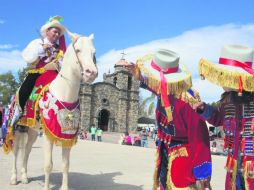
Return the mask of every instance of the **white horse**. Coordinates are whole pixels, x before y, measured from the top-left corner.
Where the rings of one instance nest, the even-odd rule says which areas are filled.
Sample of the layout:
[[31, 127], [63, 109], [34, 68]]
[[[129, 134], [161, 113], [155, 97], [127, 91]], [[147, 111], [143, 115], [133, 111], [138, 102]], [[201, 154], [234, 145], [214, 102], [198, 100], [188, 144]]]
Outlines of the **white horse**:
[[[55, 79], [50, 83], [49, 88], [50, 92], [60, 101], [64, 102], [73, 103], [77, 102], [79, 98], [80, 85], [82, 81], [88, 83], [93, 82], [97, 76], [97, 70], [95, 56], [95, 49], [93, 45], [93, 34], [88, 37], [82, 36], [68, 32], [72, 42], [68, 47], [64, 55], [61, 70]], [[22, 133], [18, 131], [15, 132], [14, 143], [12, 149], [14, 156], [12, 173], [11, 180], [11, 184], [17, 184], [17, 159], [19, 148], [23, 143], [24, 147], [20, 150], [23, 156], [23, 162], [21, 170], [21, 182], [25, 184], [28, 183], [27, 170], [27, 166], [28, 158], [32, 148], [32, 146], [36, 140], [38, 135], [38, 130], [34, 130], [39, 127], [38, 121], [35, 128], [29, 128], [27, 133]], [[44, 151], [45, 161], [44, 165], [45, 179], [45, 183], [44, 190], [49, 190], [49, 176], [52, 170], [53, 164], [52, 159], [52, 155], [53, 143], [44, 134]], [[71, 148], [62, 147], [63, 176], [61, 190], [68, 190], [68, 176], [69, 166], [70, 152]]]

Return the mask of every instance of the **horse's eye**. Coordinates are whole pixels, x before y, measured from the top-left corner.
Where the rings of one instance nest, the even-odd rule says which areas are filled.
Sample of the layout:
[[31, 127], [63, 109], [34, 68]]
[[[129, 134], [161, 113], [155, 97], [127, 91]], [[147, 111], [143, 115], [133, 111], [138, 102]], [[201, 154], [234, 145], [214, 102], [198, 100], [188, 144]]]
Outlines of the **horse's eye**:
[[80, 53], [81, 51], [78, 49], [75, 50], [76, 53]]

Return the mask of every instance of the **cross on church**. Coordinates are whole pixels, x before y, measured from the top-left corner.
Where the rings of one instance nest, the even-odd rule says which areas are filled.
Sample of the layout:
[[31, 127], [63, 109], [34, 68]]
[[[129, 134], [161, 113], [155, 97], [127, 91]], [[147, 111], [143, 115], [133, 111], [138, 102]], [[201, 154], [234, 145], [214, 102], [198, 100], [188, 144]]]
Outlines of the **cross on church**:
[[126, 55], [124, 51], [124, 49], [122, 53], [121, 52], [122, 55], [121, 60], [125, 60], [124, 56]]

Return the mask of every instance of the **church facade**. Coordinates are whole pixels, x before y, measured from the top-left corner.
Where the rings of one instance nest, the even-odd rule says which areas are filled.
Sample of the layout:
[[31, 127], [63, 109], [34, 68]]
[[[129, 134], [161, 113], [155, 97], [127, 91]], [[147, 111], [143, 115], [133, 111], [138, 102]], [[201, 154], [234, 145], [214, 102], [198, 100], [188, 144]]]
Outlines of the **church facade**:
[[126, 60], [122, 59], [114, 66], [115, 69], [113, 73], [104, 74], [103, 78], [103, 82], [98, 82], [91, 85], [85, 84], [82, 86], [80, 94], [81, 106], [81, 127], [87, 130], [91, 127], [92, 124], [100, 128], [104, 131], [117, 132], [132, 132], [136, 130], [138, 118], [139, 102], [139, 81], [135, 80], [131, 73], [120, 64]]

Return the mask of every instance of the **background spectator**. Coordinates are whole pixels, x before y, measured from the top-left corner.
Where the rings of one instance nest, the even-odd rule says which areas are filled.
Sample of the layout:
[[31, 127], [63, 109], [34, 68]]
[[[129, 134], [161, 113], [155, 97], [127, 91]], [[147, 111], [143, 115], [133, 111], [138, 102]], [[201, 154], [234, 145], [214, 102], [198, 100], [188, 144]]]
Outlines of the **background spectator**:
[[96, 133], [97, 137], [97, 141], [100, 142], [102, 141], [102, 136], [103, 130], [100, 128], [98, 128]]
[[144, 147], [148, 147], [148, 137], [149, 135], [147, 131], [145, 130], [147, 129], [143, 129], [140, 134], [141, 138], [141, 146]]
[[93, 126], [92, 124], [91, 129], [91, 140], [94, 141], [95, 141], [95, 137], [97, 129], [94, 124]]
[[132, 145], [132, 139], [128, 132], [126, 132], [125, 135], [124, 140], [124, 144], [127, 145]]

